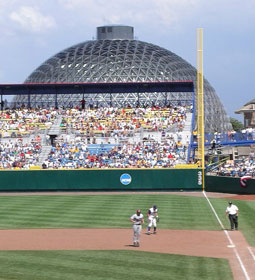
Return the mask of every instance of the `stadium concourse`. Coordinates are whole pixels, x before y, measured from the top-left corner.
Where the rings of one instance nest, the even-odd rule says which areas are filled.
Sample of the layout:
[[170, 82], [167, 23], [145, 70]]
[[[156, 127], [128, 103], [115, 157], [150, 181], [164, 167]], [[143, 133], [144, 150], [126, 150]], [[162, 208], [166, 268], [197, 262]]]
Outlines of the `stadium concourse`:
[[147, 167], [151, 168], [172, 167], [179, 163], [186, 163], [191, 135], [192, 106], [180, 106], [121, 108], [106, 107], [96, 108], [92, 107], [82, 110], [81, 108], [59, 109], [29, 109], [25, 108], [15, 109], [7, 109], [1, 112], [0, 127], [1, 136], [0, 153], [1, 161], [0, 165], [1, 169], [31, 169], [40, 167], [57, 169], [62, 168], [108, 168]]

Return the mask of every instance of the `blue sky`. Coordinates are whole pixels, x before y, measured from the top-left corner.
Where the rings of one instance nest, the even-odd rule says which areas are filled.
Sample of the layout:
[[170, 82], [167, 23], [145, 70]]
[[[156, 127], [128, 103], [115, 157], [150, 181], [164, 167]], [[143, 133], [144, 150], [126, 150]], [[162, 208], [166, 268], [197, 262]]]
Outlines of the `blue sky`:
[[177, 54], [196, 67], [196, 29], [200, 27], [204, 28], [204, 75], [215, 89], [223, 104], [229, 116], [242, 119], [239, 115], [234, 114], [235, 110], [254, 98], [255, 78], [255, 0], [209, 0], [132, 0], [126, 1], [120, 0], [14, 0], [0, 0], [0, 30], [1, 34], [0, 45], [0, 83], [22, 83], [31, 72], [47, 59], [62, 50], [75, 44], [95, 38], [97, 26], [108, 24], [121, 24], [134, 26], [137, 39], [155, 44], [165, 48]]

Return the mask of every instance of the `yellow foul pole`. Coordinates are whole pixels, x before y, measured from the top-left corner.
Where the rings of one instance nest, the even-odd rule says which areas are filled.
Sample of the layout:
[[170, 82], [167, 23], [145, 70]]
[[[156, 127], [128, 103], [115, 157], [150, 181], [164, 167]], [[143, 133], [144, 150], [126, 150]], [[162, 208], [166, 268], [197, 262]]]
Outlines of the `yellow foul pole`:
[[198, 27], [197, 32], [197, 137], [198, 151], [197, 156], [199, 163], [199, 164], [202, 169], [202, 190], [204, 191], [205, 184], [204, 179], [204, 170], [205, 166], [204, 153], [204, 108], [203, 87], [203, 29]]

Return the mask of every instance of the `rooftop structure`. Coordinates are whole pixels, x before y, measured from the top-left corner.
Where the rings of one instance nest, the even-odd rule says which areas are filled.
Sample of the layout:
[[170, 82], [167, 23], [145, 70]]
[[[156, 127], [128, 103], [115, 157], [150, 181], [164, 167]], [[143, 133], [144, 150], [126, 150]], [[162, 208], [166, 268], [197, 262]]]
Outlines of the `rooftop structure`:
[[234, 112], [237, 114], [243, 114], [244, 118], [244, 124], [245, 128], [250, 127], [255, 127], [255, 99], [253, 99], [247, 103], [239, 109]]
[[[183, 59], [170, 51], [153, 44], [148, 43], [134, 39], [134, 30], [132, 26], [102, 26], [97, 28], [97, 40], [92, 40], [77, 44], [58, 53], [44, 62], [26, 79], [25, 83], [74, 83], [81, 82], [85, 83], [120, 82], [193, 81], [196, 86], [196, 68], [191, 65]], [[149, 106], [153, 105], [164, 106], [168, 104], [188, 102], [192, 102], [192, 93], [175, 92], [159, 93], [121, 93], [110, 96], [109, 94], [87, 94], [83, 92], [75, 94], [65, 94], [58, 100], [59, 104], [66, 107], [80, 105], [81, 99], [85, 98], [86, 105], [109, 106], [115, 106], [119, 107], [126, 106]], [[231, 124], [223, 106], [213, 87], [204, 79], [205, 125], [205, 132], [225, 131], [231, 128]], [[30, 98], [32, 107], [38, 105], [43, 106], [55, 103], [54, 95], [50, 95], [31, 94]], [[15, 96], [14, 101], [18, 103], [26, 103], [28, 96]]]

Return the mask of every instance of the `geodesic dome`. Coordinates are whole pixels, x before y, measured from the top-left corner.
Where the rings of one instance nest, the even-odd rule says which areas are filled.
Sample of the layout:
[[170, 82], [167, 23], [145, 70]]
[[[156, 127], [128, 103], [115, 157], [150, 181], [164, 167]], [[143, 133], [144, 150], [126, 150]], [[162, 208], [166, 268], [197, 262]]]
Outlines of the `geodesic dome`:
[[[123, 36], [123, 32], [119, 32], [118, 38], [114, 37], [114, 30], [120, 31], [117, 26], [99, 27], [98, 31], [100, 35], [97, 40], [88, 41], [75, 45], [60, 52], [46, 61], [40, 66], [26, 79], [25, 83], [62, 83], [85, 82], [118, 82], [179, 81], [193, 81], [196, 89], [196, 69], [183, 59], [170, 51], [152, 44], [133, 39], [130, 33]], [[67, 94], [58, 96], [58, 106], [74, 106], [79, 104], [84, 95], [87, 104], [96, 104], [102, 106], [135, 106], [139, 103], [140, 106], [149, 106], [153, 104], [161, 106], [174, 102], [183, 102], [188, 100], [192, 101], [192, 93], [168, 93], [140, 93], [138, 97], [137, 93], [120, 94], [88, 94], [84, 93], [71, 95]], [[205, 132], [225, 131], [231, 128], [229, 119], [221, 102], [214, 89], [205, 78], [204, 82], [205, 128]], [[51, 95], [45, 95], [31, 94], [30, 101], [32, 106], [39, 105], [45, 105], [50, 103], [54, 105], [55, 97]], [[28, 96], [18, 96], [14, 98], [14, 102], [27, 102]], [[107, 36], [109, 28], [112, 28], [111, 39]], [[101, 31], [105, 28], [104, 35]]]

